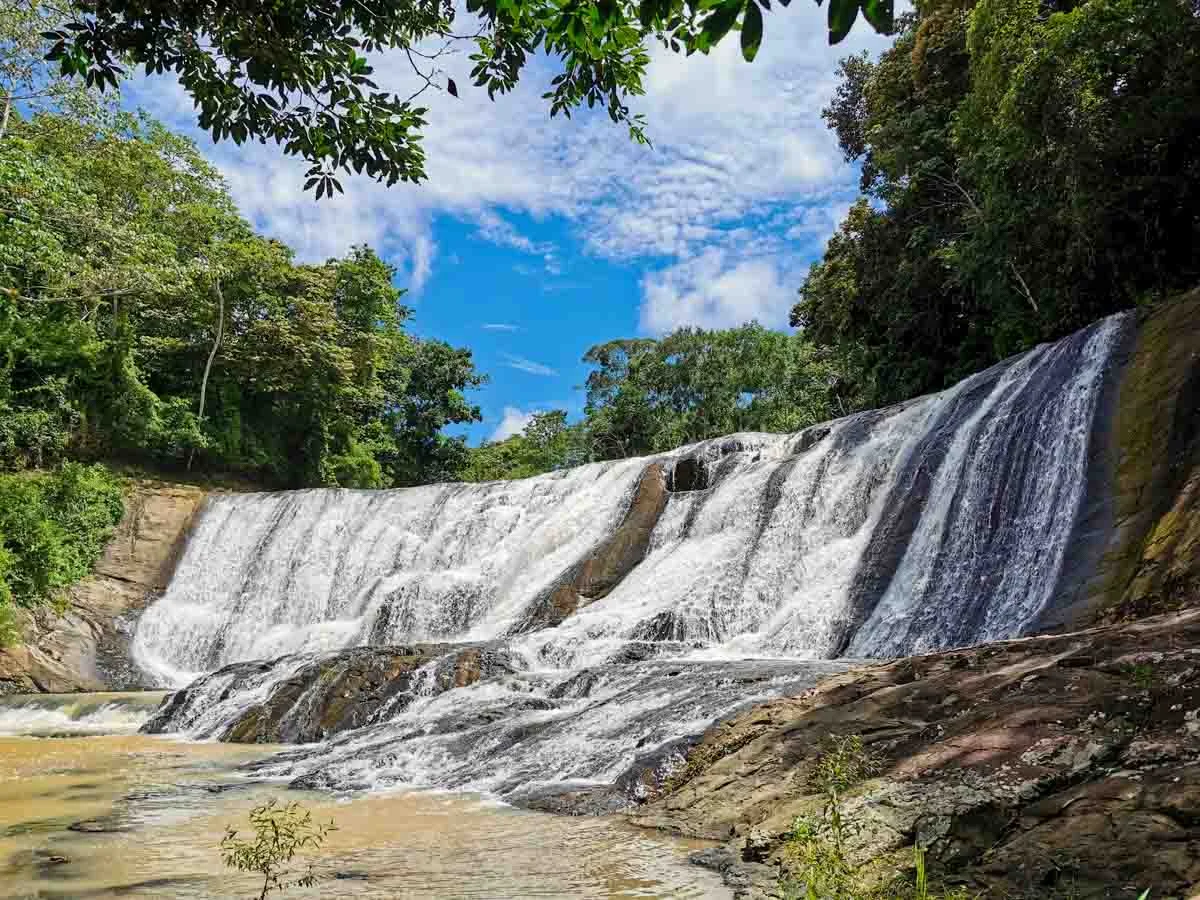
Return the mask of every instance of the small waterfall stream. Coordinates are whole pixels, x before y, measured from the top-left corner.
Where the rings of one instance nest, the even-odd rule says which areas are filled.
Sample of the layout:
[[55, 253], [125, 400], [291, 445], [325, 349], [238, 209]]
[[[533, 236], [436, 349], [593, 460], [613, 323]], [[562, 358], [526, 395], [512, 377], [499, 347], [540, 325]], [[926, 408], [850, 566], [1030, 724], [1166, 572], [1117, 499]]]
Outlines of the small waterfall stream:
[[[209, 501], [168, 591], [139, 621], [134, 659], [157, 683], [177, 688], [205, 675], [168, 725], [209, 736], [320, 655], [361, 644], [470, 643], [504, 656], [504, 670], [469, 687], [415, 692], [402, 710], [384, 707], [368, 726], [286, 754], [267, 764], [268, 772], [334, 788], [410, 783], [518, 794], [545, 784], [612, 784], [636, 758], [657, 752], [664, 760], [712, 721], [758, 699], [803, 689], [850, 657], [888, 657], [1021, 635], [1051, 610], [1067, 576], [1063, 566], [1085, 504], [1093, 433], [1134, 319], [1123, 314], [996, 366], [936, 395], [788, 435], [741, 434], [698, 444], [658, 457], [597, 464], [515, 482], [377, 491], [322, 490], [221, 496]], [[234, 663], [276, 660], [249, 673]]]

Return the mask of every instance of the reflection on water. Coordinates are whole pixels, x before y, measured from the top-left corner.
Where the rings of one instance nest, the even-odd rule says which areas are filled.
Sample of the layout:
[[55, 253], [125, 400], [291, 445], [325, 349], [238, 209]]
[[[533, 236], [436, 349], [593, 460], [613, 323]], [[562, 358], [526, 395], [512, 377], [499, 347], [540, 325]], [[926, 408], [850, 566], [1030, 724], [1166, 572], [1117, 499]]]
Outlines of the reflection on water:
[[262, 756], [272, 748], [214, 744], [189, 744], [138, 735], [59, 738], [0, 737], [0, 898], [227, 898], [256, 896], [255, 879], [224, 872], [217, 847], [226, 824], [245, 825], [248, 809], [272, 794], [298, 799], [322, 819], [333, 818], [337, 825], [317, 859], [318, 887], [285, 892], [284, 897], [425, 898], [581, 898], [728, 897], [714, 876], [683, 861], [689, 845], [640, 832], [612, 820], [558, 817], [517, 810], [467, 795], [414, 792], [339, 800], [327, 795], [283, 790], [282, 785], [248, 781], [232, 771], [237, 764]]

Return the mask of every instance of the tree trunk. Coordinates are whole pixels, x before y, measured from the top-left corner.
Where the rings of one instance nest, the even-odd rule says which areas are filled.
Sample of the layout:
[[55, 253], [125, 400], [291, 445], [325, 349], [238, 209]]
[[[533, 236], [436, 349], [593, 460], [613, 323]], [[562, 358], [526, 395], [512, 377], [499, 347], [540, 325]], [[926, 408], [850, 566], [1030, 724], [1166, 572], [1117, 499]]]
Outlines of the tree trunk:
[[[205, 410], [207, 385], [211, 370], [223, 336], [224, 302], [222, 293], [218, 282], [214, 282], [213, 290], [218, 300], [218, 318], [214, 341], [207, 359], [202, 379], [199, 398], [198, 423], [202, 424]], [[187, 469], [190, 472], [194, 458], [195, 448], [194, 446], [188, 456]]]
[[0, 115], [0, 140], [3, 139], [6, 133], [10, 116], [12, 103], [10, 97], [6, 94], [4, 100], [3, 111]]

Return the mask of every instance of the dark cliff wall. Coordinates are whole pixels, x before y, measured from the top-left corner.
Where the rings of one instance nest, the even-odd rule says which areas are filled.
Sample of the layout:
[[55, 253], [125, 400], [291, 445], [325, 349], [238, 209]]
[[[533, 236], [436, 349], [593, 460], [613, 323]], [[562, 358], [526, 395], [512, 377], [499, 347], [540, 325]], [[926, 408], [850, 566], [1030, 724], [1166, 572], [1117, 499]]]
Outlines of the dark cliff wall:
[[1064, 580], [1066, 594], [1043, 624], [1052, 629], [1124, 620], [1175, 610], [1200, 602], [1200, 289], [1144, 312], [1109, 407], [1098, 423], [1093, 473], [1108, 484], [1107, 491], [1092, 489]]

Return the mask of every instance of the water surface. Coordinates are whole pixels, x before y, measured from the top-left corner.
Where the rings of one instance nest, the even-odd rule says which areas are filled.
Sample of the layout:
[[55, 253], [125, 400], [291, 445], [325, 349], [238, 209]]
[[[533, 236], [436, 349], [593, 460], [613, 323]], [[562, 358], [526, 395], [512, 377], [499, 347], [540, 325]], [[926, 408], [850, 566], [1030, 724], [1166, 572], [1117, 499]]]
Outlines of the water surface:
[[275, 748], [179, 741], [131, 734], [56, 738], [0, 736], [0, 898], [221, 898], [257, 896], [255, 879], [224, 871], [217, 848], [226, 825], [245, 825], [250, 808], [271, 796], [301, 801], [320, 818], [337, 824], [316, 860], [317, 888], [288, 891], [280, 897], [431, 898], [690, 898], [730, 896], [713, 874], [686, 864], [686, 852], [695, 846], [643, 832], [612, 819], [560, 817], [518, 810], [473, 795], [423, 792], [378, 794], [349, 799], [285, 789], [280, 783], [257, 783], [236, 772], [238, 764], [261, 757]]

